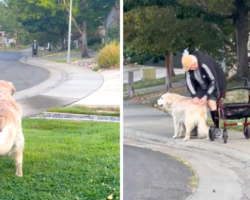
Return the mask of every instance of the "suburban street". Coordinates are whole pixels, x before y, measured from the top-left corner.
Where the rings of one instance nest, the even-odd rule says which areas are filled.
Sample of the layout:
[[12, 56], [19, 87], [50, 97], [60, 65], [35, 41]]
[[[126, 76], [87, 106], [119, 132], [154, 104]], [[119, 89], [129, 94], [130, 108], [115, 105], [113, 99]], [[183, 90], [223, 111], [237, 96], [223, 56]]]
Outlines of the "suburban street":
[[22, 56], [22, 52], [12, 52], [0, 51], [0, 80], [4, 80], [12, 82], [15, 86], [16, 87], [16, 91], [20, 91], [26, 89], [27, 89], [40, 83], [46, 80], [49, 76], [49, 71], [45, 69], [40, 67], [36, 67], [32, 66], [27, 63], [20, 63], [19, 60]]
[[87, 68], [75, 66], [63, 63], [59, 63], [47, 60], [41, 57], [35, 58], [31, 58], [30, 51], [28, 50], [24, 50], [21, 52], [0, 52], [0, 79], [12, 82], [16, 88], [17, 92], [13, 95], [15, 100], [21, 105], [23, 112], [23, 116], [26, 117], [33, 116], [42, 112], [51, 107], [57, 107], [70, 105], [90, 95], [102, 86], [104, 79], [102, 75]]
[[124, 167], [123, 165], [124, 173], [124, 200], [134, 199], [141, 200], [157, 200], [161, 199], [168, 200], [172, 200], [176, 199], [181, 200], [186, 200], [188, 196], [192, 195], [192, 191], [189, 186], [190, 178], [192, 175], [191, 171], [180, 162], [166, 154], [161, 153], [147, 149], [143, 148], [133, 147], [135, 146], [124, 145]]
[[[172, 139], [174, 131], [172, 117], [165, 113], [154, 108], [141, 105], [126, 101], [124, 104], [124, 127], [123, 131], [124, 143], [124, 177], [124, 194], [131, 193], [136, 194], [141, 187], [139, 184], [150, 184], [152, 183], [157, 184], [161, 183], [161, 179], [158, 176], [158, 172], [166, 180], [171, 180], [164, 183], [163, 191], [167, 190], [170, 193], [180, 189], [181, 191], [188, 186], [186, 179], [187, 174], [175, 173], [175, 182], [171, 181], [172, 173], [171, 168], [176, 168], [176, 163], [167, 158], [170, 155], [174, 155], [185, 160], [192, 166], [198, 177], [198, 186], [191, 197], [186, 192], [186, 198], [190, 197], [190, 200], [249, 200], [250, 196], [249, 182], [250, 180], [250, 164], [249, 159], [250, 155], [249, 144], [250, 141], [244, 138], [243, 132], [229, 131], [228, 143], [224, 144], [221, 138], [212, 142], [208, 139], [198, 140], [200, 139], [192, 139], [187, 142], [183, 142], [182, 138]], [[152, 199], [169, 199], [164, 195], [159, 198], [155, 198], [159, 188], [152, 188], [151, 193], [147, 194], [147, 198], [140, 196], [137, 200]], [[129, 172], [129, 168], [134, 168], [131, 162], [137, 159], [140, 164], [135, 164], [143, 179], [139, 179], [137, 174]], [[149, 156], [149, 149], [159, 153], [164, 153], [166, 157], [157, 160], [158, 155]], [[158, 164], [155, 167], [154, 174], [148, 172], [148, 166], [151, 167], [152, 162]], [[136, 151], [133, 154], [128, 147], [137, 147], [145, 149], [140, 152]], [[183, 193], [176, 193], [175, 199], [183, 199]], [[135, 184], [132, 190], [126, 185], [126, 181]], [[142, 157], [147, 157], [147, 164]], [[164, 170], [169, 170], [168, 173], [163, 173]], [[178, 183], [179, 187], [172, 186]]]

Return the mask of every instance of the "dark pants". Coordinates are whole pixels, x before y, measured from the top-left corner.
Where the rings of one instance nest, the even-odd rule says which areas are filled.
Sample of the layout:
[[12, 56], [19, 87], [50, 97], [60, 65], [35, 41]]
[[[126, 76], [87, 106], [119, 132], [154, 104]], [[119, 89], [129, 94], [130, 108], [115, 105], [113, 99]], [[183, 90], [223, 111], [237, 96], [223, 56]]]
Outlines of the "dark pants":
[[[201, 99], [205, 94], [206, 96], [207, 90], [202, 89], [199, 85], [196, 90], [196, 91], [198, 98], [200, 98]], [[216, 100], [218, 99], [217, 96], [216, 92], [212, 93], [211, 95], [209, 95], [207, 99], [210, 100], [218, 101]]]

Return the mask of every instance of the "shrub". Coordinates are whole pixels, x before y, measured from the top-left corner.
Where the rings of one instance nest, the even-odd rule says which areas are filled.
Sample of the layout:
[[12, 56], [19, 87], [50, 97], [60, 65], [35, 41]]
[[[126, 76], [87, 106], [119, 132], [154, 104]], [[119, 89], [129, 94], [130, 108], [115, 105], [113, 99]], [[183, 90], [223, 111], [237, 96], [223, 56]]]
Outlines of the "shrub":
[[93, 67], [92, 69], [93, 71], [97, 71], [101, 68], [97, 67]]
[[105, 44], [96, 44], [98, 43], [95, 44], [91, 46], [89, 46], [90, 49], [94, 51], [98, 51], [98, 52], [103, 48], [105, 47]]
[[120, 26], [116, 26], [108, 28], [107, 33], [108, 40], [112, 40], [111, 41], [113, 40], [120, 41]]
[[108, 44], [106, 44], [106, 45], [100, 52], [97, 58], [98, 65], [102, 68], [119, 67], [120, 63], [120, 45], [116, 41], [112, 41]]

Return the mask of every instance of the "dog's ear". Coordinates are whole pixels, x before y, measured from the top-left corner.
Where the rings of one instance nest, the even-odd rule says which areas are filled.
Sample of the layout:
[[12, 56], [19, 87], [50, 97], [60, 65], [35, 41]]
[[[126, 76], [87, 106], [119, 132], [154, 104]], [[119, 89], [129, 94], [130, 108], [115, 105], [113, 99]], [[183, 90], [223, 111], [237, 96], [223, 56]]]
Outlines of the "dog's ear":
[[11, 93], [12, 96], [16, 91], [16, 89], [14, 85], [10, 82], [6, 82]]
[[16, 91], [16, 90], [15, 86], [11, 83], [11, 87], [10, 85], [11, 91], [12, 96]]
[[165, 101], [167, 104], [171, 104], [172, 100], [171, 95], [167, 95], [170, 93], [168, 91], [168, 94], [164, 96]]

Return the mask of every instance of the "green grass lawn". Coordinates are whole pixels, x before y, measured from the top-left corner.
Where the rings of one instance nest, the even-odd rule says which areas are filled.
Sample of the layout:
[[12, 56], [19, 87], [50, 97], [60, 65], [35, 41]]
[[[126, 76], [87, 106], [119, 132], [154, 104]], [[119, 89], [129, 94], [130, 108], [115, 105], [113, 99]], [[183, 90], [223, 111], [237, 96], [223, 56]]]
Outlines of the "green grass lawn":
[[[46, 51], [46, 55], [43, 57], [47, 57], [62, 56], [66, 56], [68, 52], [68, 51], [67, 49], [62, 51], [58, 50], [53, 50], [49, 52], [50, 51]], [[70, 52], [72, 54], [76, 54], [81, 53], [81, 50], [77, 49], [71, 49]]]
[[[164, 76], [163, 78], [151, 80], [142, 80], [135, 82], [134, 83], [134, 89], [138, 89], [143, 88], [154, 86], [163, 85], [166, 83], [166, 79]], [[180, 81], [180, 80], [185, 78], [185, 75], [183, 74], [181, 74], [174, 76], [171, 81], [173, 82], [172, 83]], [[123, 91], [127, 91], [127, 84], [123, 84]]]
[[[239, 131], [243, 133], [244, 126], [242, 125], [240, 126], [229, 126], [228, 125], [227, 130], [232, 130]], [[226, 122], [227, 124], [232, 123], [242, 123], [246, 121], [244, 119], [240, 119], [238, 120], [226, 120]], [[207, 123], [210, 127], [211, 126], [213, 125], [212, 119], [209, 117], [208, 116]], [[223, 121], [224, 120], [220, 119], [220, 129], [223, 129]], [[249, 123], [249, 120], [248, 121]]]
[[4, 50], [3, 51], [7, 50], [11, 50], [16, 51], [26, 49], [31, 47], [27, 46], [19, 46], [21, 47], [15, 46], [11, 46], [7, 47], [0, 47], [0, 50]]
[[24, 178], [19, 178], [15, 176], [15, 166], [12, 157], [0, 157], [0, 165], [1, 181], [0, 194], [1, 200], [53, 200], [66, 200], [70, 199], [89, 200], [106, 200], [109, 195], [113, 194], [115, 199], [119, 199], [120, 181], [120, 136], [118, 123], [84, 122], [54, 120], [38, 119], [23, 119], [23, 130], [25, 139], [24, 163], [23, 168]]
[[[63, 63], [67, 63], [67, 58], [60, 58], [58, 59], [48, 59], [55, 62]], [[82, 60], [82, 58], [70, 58], [70, 62], [72, 62]]]
[[67, 113], [78, 114], [93, 115], [110, 116], [115, 116], [119, 117], [120, 115], [120, 108], [111, 108], [113, 107], [107, 108], [104, 107], [100, 108], [98, 107], [92, 108], [81, 106], [73, 106], [71, 107], [59, 107], [51, 108], [46, 111], [51, 112]]

